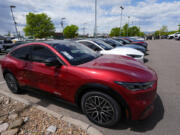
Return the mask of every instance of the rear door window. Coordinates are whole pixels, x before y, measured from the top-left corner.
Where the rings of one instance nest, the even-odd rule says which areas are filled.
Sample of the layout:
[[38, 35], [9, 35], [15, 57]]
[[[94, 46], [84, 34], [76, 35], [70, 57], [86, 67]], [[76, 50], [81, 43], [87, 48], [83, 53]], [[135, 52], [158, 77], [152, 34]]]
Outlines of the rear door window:
[[32, 61], [37, 62], [44, 63], [45, 60], [49, 58], [54, 58], [52, 57], [57, 58], [55, 54], [49, 49], [48, 48], [41, 45], [34, 45], [32, 51]]
[[30, 56], [31, 46], [24, 46], [26, 47], [22, 47], [17, 49], [12, 52], [11, 53], [10, 55], [16, 58], [23, 60], [30, 60]]

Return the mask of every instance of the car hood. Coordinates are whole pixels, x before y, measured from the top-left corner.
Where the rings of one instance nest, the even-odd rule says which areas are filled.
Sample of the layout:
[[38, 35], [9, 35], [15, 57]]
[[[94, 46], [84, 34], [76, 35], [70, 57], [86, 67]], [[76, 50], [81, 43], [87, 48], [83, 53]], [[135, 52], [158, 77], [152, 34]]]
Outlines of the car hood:
[[99, 53], [103, 54], [107, 54], [120, 55], [125, 55], [130, 54], [135, 55], [139, 55], [143, 56], [144, 54], [141, 52], [135, 49], [126, 47], [117, 47], [111, 50], [104, 50]]
[[[113, 72], [117, 75], [118, 72], [119, 74], [119, 75], [123, 76], [129, 79], [128, 80], [128, 81], [133, 82], [137, 82], [135, 81], [142, 82], [151, 81], [156, 79], [156, 73], [151, 69], [145, 65], [131, 58], [124, 56], [106, 55], [104, 55], [90, 62], [80, 65], [78, 66], [83, 67], [97, 69], [105, 70]], [[118, 81], [119, 81], [118, 79], [122, 77], [117, 78], [117, 80]]]

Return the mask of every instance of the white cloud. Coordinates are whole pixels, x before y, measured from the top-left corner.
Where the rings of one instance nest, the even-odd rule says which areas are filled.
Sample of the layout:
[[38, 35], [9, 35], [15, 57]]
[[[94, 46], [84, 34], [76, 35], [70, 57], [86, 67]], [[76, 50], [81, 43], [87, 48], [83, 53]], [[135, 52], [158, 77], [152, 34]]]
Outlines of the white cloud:
[[[177, 26], [180, 22], [180, 1], [168, 2], [157, 3], [156, 0], [150, 1], [146, 0], [145, 2], [140, 2], [135, 6], [130, 5], [125, 8], [124, 13], [125, 11], [125, 16], [129, 15], [137, 20], [138, 20], [138, 22], [144, 31], [153, 31], [159, 29], [162, 25], [166, 25], [168, 26], [170, 30], [176, 30], [177, 28]], [[111, 12], [111, 14], [116, 15], [118, 15], [119, 14], [118, 7], [114, 7]]]
[[[157, 0], [146, 0], [142, 2], [135, 4], [135, 1], [127, 0], [98, 0], [98, 32], [109, 32], [112, 27], [119, 27], [120, 23], [120, 5], [123, 5], [125, 8], [123, 12], [124, 16], [123, 17], [123, 24], [128, 22], [127, 16], [131, 16], [131, 23], [141, 26], [142, 30], [147, 31], [153, 31], [159, 29], [163, 25], [167, 25], [170, 30], [176, 30], [177, 26], [180, 22], [180, 1], [164, 2], [158, 3]], [[85, 22], [86, 24], [86, 31], [89, 33], [93, 33], [94, 27], [94, 0], [50, 0], [52, 1], [46, 0], [6, 0], [6, 6], [13, 4], [17, 6], [14, 10], [16, 18], [17, 23], [20, 24], [18, 27], [21, 31], [25, 23], [25, 15], [29, 12], [41, 13], [43, 12], [50, 16], [55, 24], [58, 32], [61, 30], [60, 25], [60, 21], [62, 17], [66, 17], [67, 24], [74, 24], [80, 26], [80, 31], [82, 34], [82, 27]], [[2, 29], [1, 28], [0, 32], [8, 31], [7, 26], [11, 24], [7, 23], [2, 25], [6, 26]], [[7, 20], [8, 22], [10, 17], [10, 12], [7, 13], [8, 18]], [[5, 21], [2, 22], [1, 18], [0, 22], [4, 23]], [[2, 16], [0, 13], [0, 17]]]

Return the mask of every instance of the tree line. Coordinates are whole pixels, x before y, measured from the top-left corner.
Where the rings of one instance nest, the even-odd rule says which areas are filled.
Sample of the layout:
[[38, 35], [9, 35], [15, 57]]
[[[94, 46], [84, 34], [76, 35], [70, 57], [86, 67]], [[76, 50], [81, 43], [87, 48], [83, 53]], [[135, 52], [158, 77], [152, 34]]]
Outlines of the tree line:
[[[36, 14], [32, 13], [28, 13], [26, 16], [26, 25], [24, 28], [25, 35], [31, 37], [35, 39], [38, 38], [46, 38], [51, 37], [54, 35], [55, 31], [55, 27], [50, 17], [46, 16], [48, 15], [44, 13]], [[110, 33], [109, 34], [110, 37], [125, 36], [144, 36], [145, 34], [145, 33], [141, 31], [139, 27], [135, 26], [131, 26], [131, 27], [127, 24], [125, 24], [122, 28], [116, 27], [111, 29]], [[69, 25], [65, 27], [63, 31], [63, 36], [66, 38], [73, 38], [78, 36], [78, 26], [74, 25]], [[179, 30], [175, 31], [170, 31], [169, 33], [167, 26], [162, 26], [162, 28], [154, 32], [153, 36], [159, 36], [172, 34], [178, 31], [180, 32], [180, 25], [177, 26], [179, 26]]]
[[168, 27], [166, 26], [162, 26], [159, 30], [155, 31], [153, 35], [156, 36], [164, 36], [165, 34], [165, 36], [176, 33], [176, 32], [180, 32], [180, 24], [177, 26], [179, 27], [178, 30], [172, 31], [168, 31]]
[[128, 23], [127, 25], [126, 23], [122, 28], [118, 27], [112, 28], [110, 34], [108, 34], [112, 37], [123, 36], [144, 36], [144, 32], [141, 32], [140, 28], [136, 26], [129, 27]]
[[[34, 39], [39, 38], [47, 38], [53, 36], [55, 32], [55, 27], [50, 17], [49, 17], [44, 13], [38, 14], [30, 13], [26, 15], [26, 25], [23, 30], [24, 30], [25, 34], [25, 36], [28, 36], [34, 38]], [[64, 28], [63, 33], [64, 37], [69, 38], [73, 38], [77, 36], [78, 36], [78, 26], [74, 25], [69, 25]]]

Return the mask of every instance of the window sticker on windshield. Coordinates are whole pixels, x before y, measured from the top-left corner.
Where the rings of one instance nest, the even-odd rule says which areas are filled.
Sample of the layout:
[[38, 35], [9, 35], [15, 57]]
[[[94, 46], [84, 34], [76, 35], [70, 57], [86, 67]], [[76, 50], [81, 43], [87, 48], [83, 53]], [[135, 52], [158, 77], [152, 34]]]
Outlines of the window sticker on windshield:
[[72, 56], [68, 53], [66, 51], [62, 51], [62, 52], [67, 58], [72, 60], [73, 58], [73, 56]]

